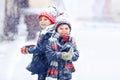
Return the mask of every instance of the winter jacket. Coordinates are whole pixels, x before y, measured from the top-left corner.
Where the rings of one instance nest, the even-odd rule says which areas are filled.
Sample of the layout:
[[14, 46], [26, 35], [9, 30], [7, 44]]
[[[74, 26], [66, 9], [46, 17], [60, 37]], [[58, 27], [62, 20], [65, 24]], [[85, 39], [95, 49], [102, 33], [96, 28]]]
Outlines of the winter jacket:
[[45, 52], [45, 44], [48, 40], [52, 34], [53, 30], [53, 25], [43, 30], [42, 31], [39, 36], [39, 38], [36, 46], [29, 48], [28, 52], [30, 53], [28, 54], [33, 54], [32, 60], [30, 64], [27, 66], [27, 70], [31, 72], [33, 73], [31, 74], [46, 74], [48, 67], [47, 68], [48, 64], [48, 63], [44, 50]]
[[[63, 40], [64, 38], [56, 33], [55, 36], [51, 37], [46, 45], [46, 51], [45, 51], [47, 59], [48, 59], [48, 63], [50, 63], [49, 66], [48, 72], [47, 73], [47, 77], [57, 78], [59, 80], [68, 80], [72, 78], [71, 73], [75, 71], [74, 68], [74, 66], [72, 62], [77, 60], [79, 57], [79, 53], [76, 47], [76, 45], [74, 39], [72, 37], [68, 36], [68, 40], [67, 38], [66, 41]], [[73, 54], [74, 52], [72, 59], [67, 61], [62, 59], [61, 57], [61, 53], [64, 52], [68, 52], [70, 49], [71, 47], [73, 50]]]

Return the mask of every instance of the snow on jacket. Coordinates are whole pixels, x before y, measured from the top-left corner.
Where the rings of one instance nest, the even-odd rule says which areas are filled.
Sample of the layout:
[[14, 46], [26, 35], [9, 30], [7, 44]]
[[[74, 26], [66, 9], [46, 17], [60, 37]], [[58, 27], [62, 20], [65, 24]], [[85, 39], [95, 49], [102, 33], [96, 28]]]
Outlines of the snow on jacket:
[[[77, 60], [79, 57], [79, 53], [76, 47], [76, 45], [74, 39], [72, 37], [68, 36], [68, 38], [66, 42], [64, 42], [63, 37], [59, 35], [56, 33], [55, 34], [55, 35], [49, 39], [48, 43], [46, 45], [46, 51], [45, 51], [48, 61], [49, 64], [50, 62], [48, 71], [47, 76], [48, 77], [57, 78], [59, 80], [68, 80], [72, 78], [71, 73], [75, 71], [74, 68], [73, 64], [72, 62]], [[73, 56], [71, 60], [66, 61], [61, 58], [61, 53], [64, 52], [68, 52], [70, 49], [71, 47], [73, 50]]]
[[32, 60], [30, 64], [27, 66], [27, 70], [29, 70], [29, 71], [33, 73], [31, 74], [45, 74], [47, 71], [48, 67], [46, 66], [48, 66], [48, 62], [44, 51], [45, 51], [45, 44], [48, 40], [52, 34], [54, 25], [47, 27], [43, 30], [42, 31], [39, 35], [38, 41], [36, 46], [29, 48], [28, 52], [30, 53], [28, 54], [33, 54]]

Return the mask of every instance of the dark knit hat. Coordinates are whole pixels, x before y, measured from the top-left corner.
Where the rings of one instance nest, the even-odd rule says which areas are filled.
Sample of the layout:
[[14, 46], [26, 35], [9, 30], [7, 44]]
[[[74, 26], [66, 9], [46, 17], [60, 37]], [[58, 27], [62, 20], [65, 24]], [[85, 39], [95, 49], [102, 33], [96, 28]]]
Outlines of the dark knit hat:
[[63, 24], [69, 25], [68, 26], [70, 29], [71, 31], [71, 25], [69, 21], [65, 19], [60, 19], [62, 20], [57, 21], [55, 25], [55, 28], [54, 28], [57, 33], [57, 31], [58, 27]]

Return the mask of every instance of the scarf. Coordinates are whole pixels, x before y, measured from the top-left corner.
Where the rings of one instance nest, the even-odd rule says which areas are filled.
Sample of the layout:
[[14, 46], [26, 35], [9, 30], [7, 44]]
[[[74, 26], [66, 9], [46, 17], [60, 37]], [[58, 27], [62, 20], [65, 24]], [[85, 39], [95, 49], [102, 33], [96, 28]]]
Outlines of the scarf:
[[[54, 60], [51, 60], [49, 68], [48, 68], [46, 80], [57, 80], [59, 72], [58, 65], [59, 67], [59, 63], [55, 60], [54, 61], [55, 58], [52, 59]], [[70, 61], [65, 61], [65, 64], [62, 65], [64, 66], [62, 70], [64, 72], [62, 73], [68, 74], [76, 71], [75, 70], [73, 63]], [[58, 44], [57, 40], [58, 42], [57, 38], [60, 39], [58, 34], [54, 34], [55, 36], [50, 38], [51, 46], [51, 48], [55, 51], [59, 50], [58, 49]], [[69, 38], [65, 36], [64, 38], [61, 38], [61, 40], [66, 42], [66, 40], [67, 42]], [[60, 52], [62, 52], [66, 46], [64, 45], [63, 49], [60, 50]], [[59, 44], [59, 46], [60, 46], [60, 45]]]

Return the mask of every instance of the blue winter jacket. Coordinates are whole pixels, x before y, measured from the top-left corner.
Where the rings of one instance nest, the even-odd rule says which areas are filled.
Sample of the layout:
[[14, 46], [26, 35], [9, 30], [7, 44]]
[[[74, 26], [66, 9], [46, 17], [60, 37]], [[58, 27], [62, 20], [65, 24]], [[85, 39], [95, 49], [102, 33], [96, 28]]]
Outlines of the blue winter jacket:
[[39, 39], [36, 46], [32, 47], [29, 48], [28, 52], [31, 54], [33, 54], [33, 57], [31, 63], [27, 66], [27, 70], [31, 72], [33, 73], [31, 74], [46, 74], [47, 72], [48, 67], [48, 63], [45, 53], [45, 47], [46, 43], [52, 34], [52, 30], [53, 31], [51, 28], [50, 30], [43, 34], [41, 34], [39, 35]]
[[[52, 68], [57, 69], [56, 72], [58, 72], [57, 79], [62, 80], [68, 80], [72, 78], [71, 73], [73, 72], [71, 71], [70, 70], [65, 68], [66, 64], [72, 64], [72, 62], [77, 60], [79, 57], [79, 53], [76, 47], [76, 43], [75, 45], [73, 38], [69, 36], [67, 41], [65, 42], [63, 41], [61, 36], [57, 36], [57, 37], [49, 39], [49, 41], [46, 45], [46, 52], [45, 50], [48, 61], [48, 63], [50, 63], [53, 61], [55, 62], [55, 60], [58, 64], [58, 68], [54, 66]], [[72, 48], [74, 53], [74, 54], [71, 60], [67, 61], [62, 59], [61, 57], [61, 53], [63, 52], [67, 52], [71, 49], [69, 48]], [[50, 75], [50, 77], [53, 77], [53, 75]], [[50, 65], [52, 64], [48, 64]], [[49, 67], [51, 68], [51, 66]]]

